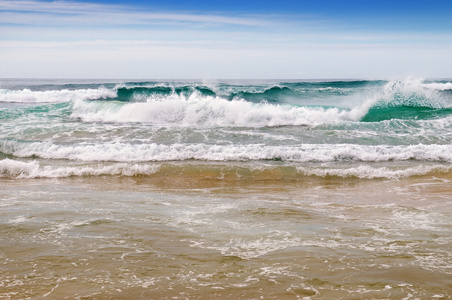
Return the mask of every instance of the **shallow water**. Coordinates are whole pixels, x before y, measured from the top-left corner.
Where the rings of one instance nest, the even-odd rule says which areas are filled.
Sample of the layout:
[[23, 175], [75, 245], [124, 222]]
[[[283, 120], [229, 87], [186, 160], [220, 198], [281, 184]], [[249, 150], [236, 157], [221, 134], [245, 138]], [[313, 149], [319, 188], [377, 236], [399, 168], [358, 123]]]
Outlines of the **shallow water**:
[[144, 177], [89, 177], [52, 180], [3, 180], [0, 192], [1, 217], [0, 232], [1, 265], [0, 288], [2, 298], [97, 299], [110, 298], [197, 299], [219, 298], [280, 299], [327, 299], [380, 298], [403, 299], [449, 299], [452, 292], [452, 235], [452, 189], [448, 178], [422, 177], [399, 180], [372, 180], [314, 179], [303, 182], [258, 181], [227, 184], [221, 180], [192, 180], [179, 178], [179, 182], [160, 182]]

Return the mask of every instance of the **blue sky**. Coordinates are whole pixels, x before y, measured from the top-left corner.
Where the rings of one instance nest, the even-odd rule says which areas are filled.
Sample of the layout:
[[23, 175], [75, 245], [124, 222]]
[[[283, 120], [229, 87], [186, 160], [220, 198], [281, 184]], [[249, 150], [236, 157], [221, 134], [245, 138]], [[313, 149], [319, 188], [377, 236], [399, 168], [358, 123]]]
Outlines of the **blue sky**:
[[365, 1], [287, 1], [246, 1], [138, 1], [93, 1], [81, 0], [75, 1], [1, 0], [0, 8], [0, 77], [82, 78], [176, 79], [269, 78], [292, 79], [325, 78], [383, 78], [406, 77], [450, 78], [452, 62], [452, 1], [399, 1], [395, 0]]

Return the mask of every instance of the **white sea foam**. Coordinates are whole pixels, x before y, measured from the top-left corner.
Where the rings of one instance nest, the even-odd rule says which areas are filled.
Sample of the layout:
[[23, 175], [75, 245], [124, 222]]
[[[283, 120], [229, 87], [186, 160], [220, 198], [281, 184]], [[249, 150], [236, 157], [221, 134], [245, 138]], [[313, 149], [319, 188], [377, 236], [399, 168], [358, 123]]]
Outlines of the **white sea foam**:
[[42, 166], [36, 161], [25, 162], [8, 159], [0, 160], [0, 177], [19, 178], [57, 178], [75, 176], [89, 176], [112, 175], [130, 176], [139, 175], [148, 175], [156, 172], [160, 169], [158, 165], [132, 164], [119, 163], [106, 165], [99, 164], [80, 166]]
[[107, 103], [78, 101], [74, 104], [72, 117], [81, 119], [86, 122], [136, 122], [169, 126], [245, 126], [254, 127], [296, 125], [316, 125], [328, 122], [335, 122], [343, 120], [358, 120], [362, 114], [338, 108], [304, 107], [297, 107], [289, 105], [279, 105], [264, 103], [252, 103], [240, 100], [229, 101], [218, 97], [201, 96], [196, 92], [189, 97], [174, 95], [163, 100], [148, 98], [147, 102], [129, 103]]
[[152, 143], [147, 144], [119, 143], [100, 143], [56, 144], [49, 142], [22, 143], [11, 141], [0, 141], [0, 151], [7, 154], [11, 154], [17, 157], [31, 157], [35, 156], [48, 159], [64, 159], [84, 161], [140, 162], [151, 161], [165, 161], [194, 159], [209, 161], [239, 161], [276, 159], [285, 161], [302, 162], [360, 161], [367, 162], [400, 161], [415, 160], [437, 162], [452, 162], [452, 145], [410, 145], [406, 146], [400, 145], [396, 146], [382, 145], [375, 146], [347, 144], [306, 144], [295, 146], [268, 146], [260, 144], [236, 145], [185, 144], [177, 143], [169, 145]]
[[425, 84], [423, 79], [416, 79], [408, 78], [401, 81], [391, 81], [386, 84], [382, 92], [382, 100], [389, 102], [396, 102], [393, 104], [410, 104], [412, 105], [430, 107], [436, 109], [443, 108], [448, 105], [440, 95], [438, 91], [443, 89], [447, 89], [448, 84], [443, 85], [441, 84]]
[[312, 175], [322, 177], [330, 176], [345, 177], [356, 177], [362, 179], [374, 179], [378, 178], [393, 179], [398, 179], [407, 177], [424, 175], [433, 172], [450, 172], [452, 168], [440, 165], [425, 165], [400, 169], [392, 169], [384, 167], [373, 167], [366, 165], [361, 165], [357, 167], [337, 169], [315, 168], [301, 167], [297, 167], [297, 170], [302, 174], [310, 176]]
[[35, 161], [29, 162], [23, 162], [15, 160], [7, 159], [2, 159], [4, 160], [0, 160], [0, 177], [16, 177], [31, 173], [39, 168], [39, 163]]
[[450, 82], [446, 82], [448, 83], [426, 83], [422, 85], [427, 88], [441, 91], [448, 90], [452, 90], [452, 83]]
[[[429, 128], [433, 128], [433, 130], [440, 129], [444, 129], [450, 127], [452, 127], [452, 115], [451, 117], [450, 115], [443, 118], [426, 120], [419, 120], [418, 122], [422, 127], [423, 128], [427, 129]], [[436, 131], [435, 131], [436, 133], [438, 132]]]
[[0, 89], [0, 102], [23, 103], [56, 103], [80, 100], [86, 100], [103, 99], [116, 97], [117, 93], [115, 90], [111, 90], [103, 87], [96, 89], [59, 90], [39, 91], [32, 91], [28, 89], [16, 90]]
[[230, 256], [236, 256], [245, 259], [250, 259], [265, 255], [269, 253], [292, 247], [299, 246], [301, 242], [300, 238], [291, 235], [287, 233], [272, 232], [268, 237], [262, 238], [262, 237], [249, 240], [237, 239], [232, 239], [225, 243], [204, 241], [200, 242], [193, 240], [190, 246], [199, 248], [217, 250], [223, 255]]

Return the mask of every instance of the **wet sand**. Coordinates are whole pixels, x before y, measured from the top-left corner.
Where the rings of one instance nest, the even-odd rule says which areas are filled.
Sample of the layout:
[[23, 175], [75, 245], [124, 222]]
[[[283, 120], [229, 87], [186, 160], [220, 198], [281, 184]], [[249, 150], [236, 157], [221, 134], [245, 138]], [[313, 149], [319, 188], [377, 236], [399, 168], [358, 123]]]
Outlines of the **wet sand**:
[[447, 174], [440, 178], [430, 175], [398, 180], [370, 180], [308, 177], [301, 181], [262, 180], [246, 181], [209, 179], [203, 174], [203, 179], [178, 176], [156, 178], [150, 177], [92, 177], [59, 179], [1, 180], [0, 185], [0, 298], [9, 299], [132, 299], [244, 299], [364, 299], [379, 298], [402, 299], [450, 299], [452, 292], [452, 188]]

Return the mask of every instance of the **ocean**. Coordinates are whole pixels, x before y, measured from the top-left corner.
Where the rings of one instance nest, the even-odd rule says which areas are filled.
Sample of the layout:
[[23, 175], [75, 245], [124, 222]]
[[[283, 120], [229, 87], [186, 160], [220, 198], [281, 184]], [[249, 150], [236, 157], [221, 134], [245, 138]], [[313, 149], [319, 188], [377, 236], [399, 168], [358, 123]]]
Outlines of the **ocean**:
[[430, 80], [407, 78], [402, 80], [175, 80], [161, 81], [137, 80], [88, 80], [0, 79], [0, 299], [452, 299], [452, 80]]

